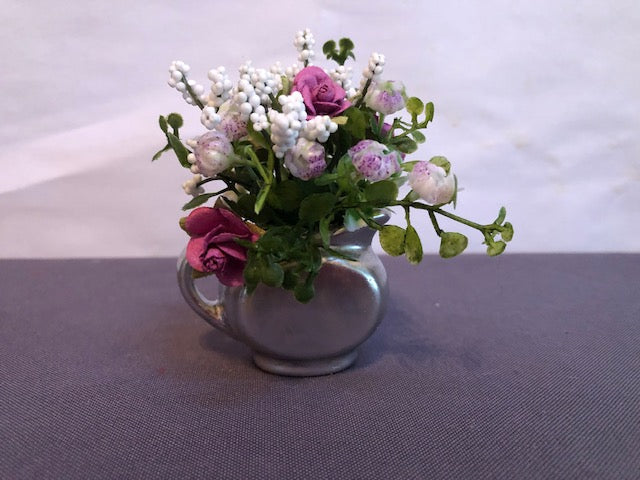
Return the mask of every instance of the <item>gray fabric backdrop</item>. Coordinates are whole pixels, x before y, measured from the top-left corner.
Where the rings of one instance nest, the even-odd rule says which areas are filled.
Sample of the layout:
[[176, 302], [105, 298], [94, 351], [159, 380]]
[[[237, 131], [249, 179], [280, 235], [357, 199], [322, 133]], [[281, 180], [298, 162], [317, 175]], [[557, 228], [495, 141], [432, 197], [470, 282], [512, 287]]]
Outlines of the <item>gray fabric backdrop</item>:
[[381, 327], [362, 348], [356, 367], [337, 375], [306, 379], [282, 378], [254, 369], [247, 349], [203, 323], [178, 296], [173, 259], [42, 261], [0, 261], [0, 478], [221, 478], [256, 479], [345, 478], [640, 479], [640, 255], [511, 255], [493, 259], [473, 255], [445, 261], [429, 256], [415, 269], [397, 260], [386, 260], [391, 282], [391, 305]]

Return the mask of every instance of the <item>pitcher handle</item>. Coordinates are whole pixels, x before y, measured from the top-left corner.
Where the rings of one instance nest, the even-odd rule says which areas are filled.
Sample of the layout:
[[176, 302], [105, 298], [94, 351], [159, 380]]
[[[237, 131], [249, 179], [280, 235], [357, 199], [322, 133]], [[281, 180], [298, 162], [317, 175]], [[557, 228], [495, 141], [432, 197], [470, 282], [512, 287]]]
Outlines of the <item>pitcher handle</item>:
[[179, 287], [182, 294], [188, 305], [201, 317], [209, 324], [236, 339], [236, 337], [225, 320], [224, 305], [219, 299], [211, 300], [204, 297], [195, 284], [192, 273], [193, 269], [186, 259], [185, 252], [183, 252], [178, 259], [177, 268], [177, 278]]

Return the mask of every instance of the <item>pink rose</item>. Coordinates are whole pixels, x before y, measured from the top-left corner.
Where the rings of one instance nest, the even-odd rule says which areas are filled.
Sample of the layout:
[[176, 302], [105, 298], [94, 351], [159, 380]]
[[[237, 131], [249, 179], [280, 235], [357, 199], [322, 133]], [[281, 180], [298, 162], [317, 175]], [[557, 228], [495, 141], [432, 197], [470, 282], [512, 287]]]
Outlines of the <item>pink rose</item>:
[[228, 286], [239, 286], [244, 283], [243, 272], [247, 258], [246, 248], [236, 243], [234, 239], [243, 239], [254, 242], [258, 239], [258, 235], [251, 232], [244, 222], [229, 210], [218, 208], [200, 207], [192, 211], [186, 219], [184, 226], [191, 238], [188, 243], [186, 251], [186, 258], [190, 265], [197, 271], [215, 273], [221, 283]]
[[346, 99], [346, 93], [344, 89], [330, 78], [321, 68], [314, 66], [310, 66], [303, 69], [295, 76], [292, 88], [292, 92], [299, 91], [303, 98], [308, 116], [307, 118], [312, 118], [318, 115], [327, 115], [333, 117], [338, 115], [348, 108], [351, 104]]

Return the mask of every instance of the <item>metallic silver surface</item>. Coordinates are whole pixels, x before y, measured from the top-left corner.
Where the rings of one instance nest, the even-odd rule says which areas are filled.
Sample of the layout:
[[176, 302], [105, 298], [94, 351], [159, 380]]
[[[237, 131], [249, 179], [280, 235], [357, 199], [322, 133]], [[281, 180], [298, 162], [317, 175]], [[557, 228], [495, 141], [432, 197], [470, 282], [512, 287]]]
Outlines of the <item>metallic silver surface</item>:
[[[280, 288], [273, 288], [260, 284], [250, 296], [243, 287], [219, 287], [219, 300], [210, 300], [204, 297], [195, 285], [192, 276], [192, 270], [183, 253], [178, 260], [178, 282], [182, 293], [188, 304], [207, 322], [250, 347], [254, 353], [254, 361], [261, 369], [281, 375], [306, 376], [329, 374], [348, 368], [356, 359], [356, 348], [372, 334], [384, 315], [388, 294], [387, 275], [381, 262], [370, 246], [374, 231], [366, 227], [354, 232], [339, 231], [332, 238], [331, 247], [354, 260], [349, 260], [330, 255], [323, 258], [323, 265], [315, 282], [315, 297], [307, 304], [298, 303], [291, 292]], [[382, 224], [389, 218], [380, 216], [377, 220]]]

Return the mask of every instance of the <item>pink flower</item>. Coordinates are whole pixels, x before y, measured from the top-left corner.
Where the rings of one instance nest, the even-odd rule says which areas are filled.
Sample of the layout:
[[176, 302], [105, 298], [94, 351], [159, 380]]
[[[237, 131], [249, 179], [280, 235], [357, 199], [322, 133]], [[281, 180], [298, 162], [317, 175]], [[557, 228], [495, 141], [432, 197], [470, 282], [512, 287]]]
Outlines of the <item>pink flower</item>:
[[400, 154], [394, 150], [390, 150], [384, 145], [378, 142], [371, 140], [363, 140], [347, 151], [356, 170], [367, 180], [374, 182], [386, 179], [396, 172], [400, 171]]
[[406, 95], [404, 85], [399, 82], [387, 81], [375, 85], [369, 90], [365, 98], [367, 106], [377, 112], [387, 115], [394, 113], [404, 108]]
[[285, 165], [294, 177], [304, 180], [308, 180], [319, 176], [323, 173], [327, 166], [325, 159], [325, 150], [323, 146], [317, 142], [308, 140], [304, 138], [299, 138], [293, 149], [287, 151], [285, 155]]
[[186, 219], [184, 226], [191, 238], [188, 243], [186, 251], [186, 258], [190, 265], [197, 271], [214, 273], [222, 284], [229, 286], [239, 286], [244, 283], [243, 272], [247, 258], [246, 248], [236, 243], [235, 239], [243, 239], [254, 242], [258, 239], [258, 235], [251, 232], [244, 222], [229, 210], [218, 208], [200, 207], [192, 211]]
[[295, 76], [292, 87], [292, 92], [299, 91], [303, 98], [308, 116], [307, 118], [312, 118], [318, 115], [328, 115], [332, 117], [339, 115], [351, 105], [346, 99], [346, 94], [344, 89], [338, 84], [333, 81], [321, 68], [314, 66], [310, 66], [303, 69]]

